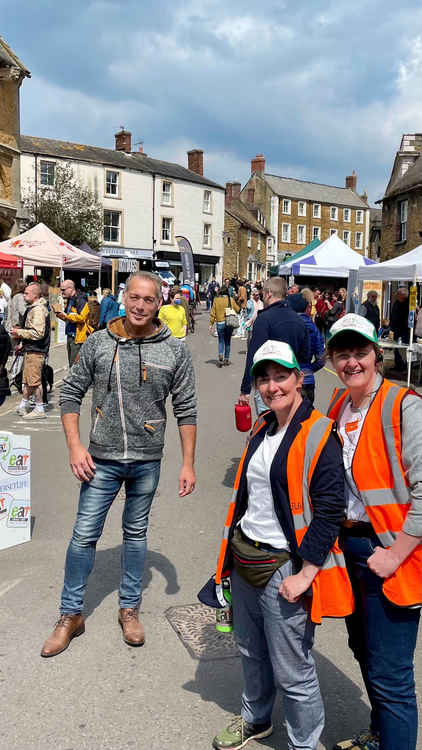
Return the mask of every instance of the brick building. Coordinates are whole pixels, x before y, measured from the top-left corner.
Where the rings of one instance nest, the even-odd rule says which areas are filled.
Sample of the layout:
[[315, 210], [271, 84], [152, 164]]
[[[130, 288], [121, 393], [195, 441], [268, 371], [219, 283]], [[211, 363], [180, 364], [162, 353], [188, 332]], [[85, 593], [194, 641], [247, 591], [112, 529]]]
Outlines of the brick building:
[[382, 206], [381, 255], [381, 260], [387, 260], [410, 251], [422, 243], [422, 134], [404, 134], [402, 138], [399, 150], [396, 155], [387, 189], [382, 201], [378, 201]]
[[30, 77], [30, 73], [4, 40], [0, 36], [0, 242], [20, 232], [19, 220], [21, 217], [20, 182], [20, 146], [19, 142], [20, 130], [20, 86], [25, 77]]
[[266, 243], [269, 233], [265, 226], [265, 219], [260, 211], [252, 206], [247, 206], [240, 200], [241, 186], [240, 182], [228, 182], [226, 186], [224, 232], [224, 257], [223, 276], [231, 277], [236, 273], [242, 278], [248, 279], [253, 282], [263, 280], [267, 277], [266, 266], [267, 261], [266, 252]]
[[248, 205], [252, 204], [262, 212], [275, 243], [275, 248], [280, 259], [287, 253], [291, 254], [301, 250], [316, 237], [322, 241], [326, 240], [334, 232], [353, 249], [366, 255], [368, 252], [370, 223], [369, 208], [366, 195], [361, 196], [357, 195], [357, 177], [355, 173], [347, 177], [344, 188], [273, 175], [265, 172], [265, 157], [258, 154], [251, 162], [251, 175], [241, 193], [241, 200]]

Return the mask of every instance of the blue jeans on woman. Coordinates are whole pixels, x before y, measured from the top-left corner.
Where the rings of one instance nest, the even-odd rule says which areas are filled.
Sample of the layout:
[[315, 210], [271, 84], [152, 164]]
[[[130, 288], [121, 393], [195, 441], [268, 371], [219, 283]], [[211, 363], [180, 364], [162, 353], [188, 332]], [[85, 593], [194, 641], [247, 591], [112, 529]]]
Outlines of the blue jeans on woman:
[[97, 470], [91, 481], [82, 483], [80, 494], [78, 511], [72, 537], [66, 554], [65, 576], [61, 602], [61, 614], [76, 614], [82, 612], [87, 581], [95, 562], [96, 545], [102, 533], [107, 514], [123, 482], [125, 482], [126, 496], [122, 517], [123, 539], [121, 554], [121, 576], [119, 594], [119, 604], [121, 608], [136, 608], [140, 603], [147, 545], [146, 540], [149, 513], [160, 475], [160, 460], [123, 462], [105, 460], [94, 458]]
[[343, 536], [341, 542], [356, 601], [355, 612], [346, 618], [350, 649], [359, 663], [371, 705], [371, 730], [380, 734], [380, 750], [416, 750], [418, 715], [415, 691], [413, 660], [421, 610], [395, 606], [382, 593], [383, 579], [372, 573], [367, 564], [367, 559], [380, 544], [375, 534], [370, 538]]
[[217, 323], [218, 347], [218, 353], [219, 357], [223, 357], [225, 360], [229, 360], [230, 354], [231, 339], [233, 332], [233, 328], [227, 326], [225, 322], [220, 322], [222, 323]]

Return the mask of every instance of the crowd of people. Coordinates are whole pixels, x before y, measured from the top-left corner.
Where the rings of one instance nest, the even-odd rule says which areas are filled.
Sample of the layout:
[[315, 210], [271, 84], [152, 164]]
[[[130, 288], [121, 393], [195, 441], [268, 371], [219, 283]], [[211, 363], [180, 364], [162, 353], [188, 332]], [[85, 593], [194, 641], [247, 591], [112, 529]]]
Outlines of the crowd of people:
[[[207, 296], [211, 330], [217, 327], [219, 367], [229, 366], [232, 333], [242, 327], [248, 346], [238, 402], [247, 406], [254, 392], [256, 419], [239, 465], [212, 588], [214, 606], [222, 607], [221, 592], [230, 587], [235, 635], [243, 666], [244, 685], [239, 716], [213, 738], [214, 750], [233, 750], [271, 734], [276, 691], [282, 694], [289, 747], [316, 750], [324, 725], [324, 705], [312, 651], [315, 627], [325, 617], [345, 618], [350, 648], [360, 667], [371, 708], [370, 725], [336, 746], [336, 750], [416, 750], [418, 717], [413, 668], [422, 597], [422, 401], [417, 394], [384, 378], [379, 333], [391, 326], [380, 318], [376, 292], [370, 291], [358, 314], [345, 312], [345, 293], [288, 286], [284, 279], [275, 276], [253, 286], [236, 278], [208, 285]], [[192, 357], [185, 341], [191, 309], [198, 301], [191, 285], [172, 286], [164, 296], [160, 277], [144, 271], [131, 274], [116, 298], [106, 289], [96, 304], [97, 320], [94, 333], [92, 305], [68, 278], [60, 283], [63, 305], [54, 312], [65, 324], [69, 369], [60, 392], [60, 406], [72, 473], [81, 482], [77, 517], [67, 551], [59, 619], [40, 651], [44, 658], [58, 656], [85, 628], [83, 612], [85, 592], [108, 511], [123, 482], [127, 490], [121, 526], [123, 533], [118, 618], [125, 644], [136, 647], [145, 643], [145, 628], [139, 617], [149, 514], [160, 476], [166, 421], [166, 399], [170, 393], [181, 440], [182, 463], [178, 483], [181, 498], [195, 490], [196, 394]], [[4, 346], [23, 351], [23, 394], [19, 409], [24, 419], [36, 419], [43, 412], [42, 375], [50, 340], [50, 306], [40, 283], [32, 282], [10, 291]], [[343, 387], [334, 391], [326, 416], [314, 408], [315, 376], [328, 358]], [[407, 289], [399, 288], [391, 314], [392, 336], [404, 338], [404, 312], [408, 307]], [[91, 427], [88, 449], [83, 445], [78, 427], [82, 399], [92, 390]]]

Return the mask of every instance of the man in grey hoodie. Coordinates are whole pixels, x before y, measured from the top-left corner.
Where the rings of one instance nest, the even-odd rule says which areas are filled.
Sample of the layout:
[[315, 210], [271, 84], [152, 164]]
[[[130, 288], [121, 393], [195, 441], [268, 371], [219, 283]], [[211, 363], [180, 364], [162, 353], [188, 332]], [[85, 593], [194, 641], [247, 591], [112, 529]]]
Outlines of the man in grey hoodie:
[[[69, 451], [70, 466], [75, 477], [82, 482], [77, 517], [67, 553], [59, 621], [40, 652], [43, 657], [54, 656], [67, 648], [72, 638], [83, 633], [85, 628], [82, 614], [86, 584], [94, 563], [96, 544], [101, 535], [107, 513], [123, 482], [127, 489], [122, 522], [123, 534], [118, 620], [122, 628], [124, 642], [139, 647], [145, 640], [144, 629], [138, 616], [146, 552], [146, 537], [149, 512], [159, 479], [166, 421], [165, 399], [171, 392], [174, 414], [177, 420], [182, 445], [183, 463], [179, 478], [179, 496], [184, 497], [195, 489], [194, 455], [196, 435], [196, 403], [194, 374], [191, 356], [184, 343], [172, 337], [169, 329], [158, 320], [157, 316], [161, 301], [161, 281], [155, 274], [140, 272], [131, 275], [127, 281], [124, 299], [126, 316], [110, 320], [106, 328], [89, 337], [81, 349], [80, 356], [64, 382], [60, 398], [62, 421]], [[82, 399], [92, 385], [91, 431], [88, 450], [80, 443], [79, 416]]]

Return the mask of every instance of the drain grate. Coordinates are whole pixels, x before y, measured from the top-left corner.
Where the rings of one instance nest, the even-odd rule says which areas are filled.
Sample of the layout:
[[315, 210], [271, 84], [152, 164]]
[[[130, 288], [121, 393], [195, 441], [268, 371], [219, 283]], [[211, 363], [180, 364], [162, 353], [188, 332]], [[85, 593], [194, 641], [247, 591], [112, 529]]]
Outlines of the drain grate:
[[232, 633], [219, 633], [215, 626], [215, 609], [199, 604], [183, 605], [169, 608], [165, 613], [168, 620], [185, 647], [193, 658], [204, 661], [209, 660], [238, 657], [239, 653]]

